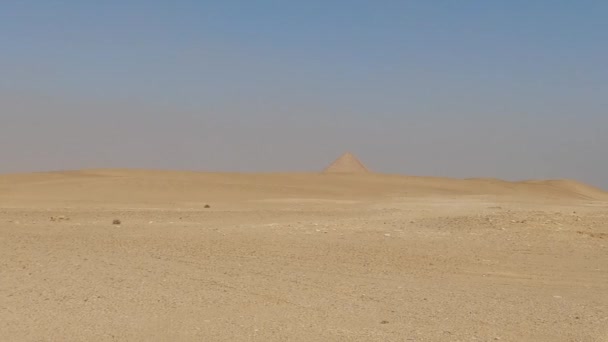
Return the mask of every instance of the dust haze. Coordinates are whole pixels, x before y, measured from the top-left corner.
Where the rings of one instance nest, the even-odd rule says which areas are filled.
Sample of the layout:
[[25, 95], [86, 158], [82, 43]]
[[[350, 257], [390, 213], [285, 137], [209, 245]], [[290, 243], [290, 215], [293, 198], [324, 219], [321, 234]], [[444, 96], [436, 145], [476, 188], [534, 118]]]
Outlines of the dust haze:
[[280, 101], [276, 104], [218, 104], [210, 106], [144, 103], [132, 100], [108, 101], [78, 99], [57, 95], [45, 95], [17, 92], [7, 92], [0, 96], [1, 117], [0, 136], [1, 173], [117, 167], [182, 170], [249, 172], [315, 172], [345, 151], [353, 150], [379, 173], [465, 178], [484, 177], [512, 180], [543, 179], [574, 179], [607, 189], [606, 169], [608, 165], [602, 149], [608, 144], [607, 136], [601, 130], [608, 125], [608, 116], [599, 116], [584, 121], [566, 113], [529, 115], [477, 112], [463, 113], [463, 107], [454, 113], [446, 108], [438, 112], [430, 112], [422, 106], [415, 106], [397, 115], [388, 108], [354, 110], [344, 106], [291, 104]]

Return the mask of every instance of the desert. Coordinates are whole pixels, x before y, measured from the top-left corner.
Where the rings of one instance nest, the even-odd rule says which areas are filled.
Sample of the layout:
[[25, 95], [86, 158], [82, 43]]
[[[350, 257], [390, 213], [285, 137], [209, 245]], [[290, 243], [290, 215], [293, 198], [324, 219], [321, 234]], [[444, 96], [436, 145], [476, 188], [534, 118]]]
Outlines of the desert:
[[411, 342], [608, 342], [608, 19], [608, 1], [123, 1], [0, 1], [0, 342]]
[[0, 175], [0, 334], [5, 341], [608, 341], [608, 193], [590, 186], [570, 180], [509, 182], [493, 179], [456, 179], [378, 174], [357, 166], [354, 155], [321, 173], [216, 173], [123, 169], [108, 169]]

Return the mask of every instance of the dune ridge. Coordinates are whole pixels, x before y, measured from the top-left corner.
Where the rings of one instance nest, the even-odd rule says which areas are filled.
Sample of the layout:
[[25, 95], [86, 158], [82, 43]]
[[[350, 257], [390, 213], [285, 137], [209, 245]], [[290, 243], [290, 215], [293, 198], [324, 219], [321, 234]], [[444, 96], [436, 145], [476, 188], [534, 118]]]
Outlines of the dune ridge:
[[260, 173], [216, 173], [129, 169], [92, 169], [71, 171], [0, 175], [0, 202], [31, 201], [40, 202], [63, 201], [83, 201], [118, 202], [129, 201], [175, 203], [193, 201], [206, 198], [218, 201], [251, 200], [262, 198], [300, 197], [309, 198], [319, 197], [341, 199], [379, 197], [408, 197], [442, 195], [462, 196], [473, 195], [483, 195], [505, 197], [514, 197], [525, 200], [608, 200], [608, 192], [574, 180], [533, 180], [513, 182], [495, 179], [467, 179], [371, 174]]

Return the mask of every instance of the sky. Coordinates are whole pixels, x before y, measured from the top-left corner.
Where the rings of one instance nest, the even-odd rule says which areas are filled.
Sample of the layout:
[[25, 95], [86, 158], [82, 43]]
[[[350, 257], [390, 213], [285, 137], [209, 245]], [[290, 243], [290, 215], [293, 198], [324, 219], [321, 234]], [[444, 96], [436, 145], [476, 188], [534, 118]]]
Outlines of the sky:
[[130, 0], [82, 1], [1, 1], [0, 7], [0, 173], [93, 168], [143, 168], [239, 172], [318, 171], [348, 150], [356, 154], [369, 168], [377, 172], [465, 178], [486, 177], [513, 180], [555, 178], [572, 178], [608, 189], [608, 5], [604, 0], [415, 1], [371, 0], [278, 1]]

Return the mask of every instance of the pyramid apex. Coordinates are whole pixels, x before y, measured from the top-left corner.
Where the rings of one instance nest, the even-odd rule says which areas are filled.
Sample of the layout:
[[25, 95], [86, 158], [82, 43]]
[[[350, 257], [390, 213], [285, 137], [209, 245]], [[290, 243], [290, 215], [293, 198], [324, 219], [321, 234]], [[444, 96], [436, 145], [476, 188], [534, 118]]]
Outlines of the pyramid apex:
[[367, 168], [352, 152], [346, 152], [337, 159], [324, 170], [324, 173], [368, 173], [370, 172]]

